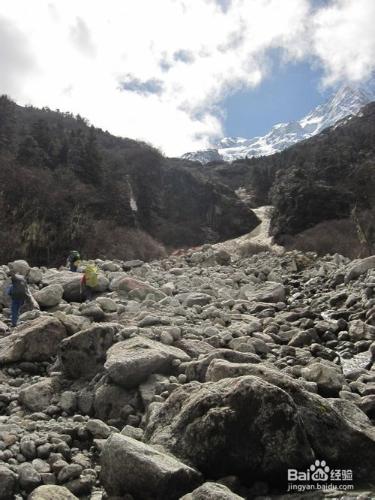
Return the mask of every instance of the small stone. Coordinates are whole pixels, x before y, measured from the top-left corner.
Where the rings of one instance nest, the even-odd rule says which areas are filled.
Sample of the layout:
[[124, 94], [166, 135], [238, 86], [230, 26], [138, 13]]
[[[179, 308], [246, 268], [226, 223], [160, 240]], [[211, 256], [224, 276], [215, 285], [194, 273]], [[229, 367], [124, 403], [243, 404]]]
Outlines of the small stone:
[[57, 478], [58, 482], [63, 483], [64, 483], [72, 479], [79, 477], [83, 469], [81, 465], [74, 463], [73, 463], [63, 467], [58, 474]]
[[111, 434], [111, 430], [109, 426], [100, 420], [98, 419], [91, 419], [87, 422], [86, 427], [86, 429], [96, 438], [106, 438]]
[[40, 475], [31, 464], [26, 462], [26, 463], [21, 464], [18, 468], [19, 479], [19, 483], [21, 488], [27, 491], [31, 491], [32, 490], [41, 484], [41, 477]]
[[24, 440], [26, 441], [21, 441], [20, 446], [20, 450], [23, 455], [28, 459], [34, 459], [36, 456], [36, 449], [35, 442], [30, 440]]

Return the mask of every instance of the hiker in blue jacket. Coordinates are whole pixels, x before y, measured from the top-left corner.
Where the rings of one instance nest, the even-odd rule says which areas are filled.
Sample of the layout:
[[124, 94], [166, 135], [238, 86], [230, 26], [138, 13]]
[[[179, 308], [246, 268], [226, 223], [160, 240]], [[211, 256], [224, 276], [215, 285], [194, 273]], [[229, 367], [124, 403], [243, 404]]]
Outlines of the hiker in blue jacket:
[[23, 276], [12, 273], [11, 276], [11, 280], [12, 284], [8, 289], [8, 294], [11, 298], [11, 321], [13, 327], [17, 326], [18, 319], [21, 308], [24, 304], [28, 294], [28, 289], [26, 280]]

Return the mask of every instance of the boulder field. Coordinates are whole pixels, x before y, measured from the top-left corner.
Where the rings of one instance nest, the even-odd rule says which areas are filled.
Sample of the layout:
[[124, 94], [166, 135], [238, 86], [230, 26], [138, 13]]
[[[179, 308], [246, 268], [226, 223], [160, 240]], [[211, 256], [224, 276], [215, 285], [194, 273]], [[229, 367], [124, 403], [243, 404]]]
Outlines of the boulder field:
[[[79, 274], [60, 269], [32, 268], [22, 259], [0, 267], [0, 500], [68, 500], [77, 498], [91, 500], [208, 500], [316, 498], [344, 498], [341, 491], [287, 494], [288, 469], [313, 470], [319, 460], [326, 469], [350, 471], [354, 491], [345, 491], [345, 498], [375, 498], [375, 257], [353, 261], [338, 255], [319, 257], [314, 253], [288, 252], [281, 254], [266, 252], [244, 258], [206, 246], [158, 261], [96, 261], [100, 274], [93, 301], [80, 301]], [[11, 269], [26, 276], [30, 290], [41, 308], [22, 312], [18, 327], [10, 328], [7, 289]]]

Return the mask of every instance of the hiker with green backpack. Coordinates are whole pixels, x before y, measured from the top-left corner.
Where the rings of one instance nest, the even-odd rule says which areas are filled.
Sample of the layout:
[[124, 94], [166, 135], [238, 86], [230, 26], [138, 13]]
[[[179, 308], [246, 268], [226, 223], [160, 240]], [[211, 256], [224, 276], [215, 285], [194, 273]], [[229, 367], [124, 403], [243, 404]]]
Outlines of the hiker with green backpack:
[[67, 263], [66, 264], [70, 271], [73, 272], [77, 272], [79, 266], [81, 262], [80, 252], [74, 250], [72, 251], [71, 251], [67, 259]]
[[98, 269], [95, 264], [91, 264], [86, 265], [81, 281], [81, 285], [80, 289], [81, 293], [82, 300], [88, 301], [92, 300], [94, 290], [98, 284]]

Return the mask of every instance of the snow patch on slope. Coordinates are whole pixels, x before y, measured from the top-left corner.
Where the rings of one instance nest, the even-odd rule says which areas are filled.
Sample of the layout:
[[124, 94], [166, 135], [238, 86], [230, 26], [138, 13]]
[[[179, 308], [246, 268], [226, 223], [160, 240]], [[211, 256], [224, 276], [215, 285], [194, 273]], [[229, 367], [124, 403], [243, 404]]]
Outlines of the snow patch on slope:
[[213, 149], [187, 153], [181, 156], [186, 159], [198, 161], [204, 164], [213, 161], [232, 161], [240, 158], [266, 156], [279, 152], [298, 142], [309, 138], [319, 133], [326, 128], [334, 125], [341, 120], [346, 117], [360, 113], [361, 108], [375, 99], [375, 77], [363, 87], [353, 87], [346, 85], [342, 86], [326, 103], [318, 106], [301, 120], [287, 123], [278, 123], [264, 136], [247, 139], [240, 137], [226, 137], [218, 141]]

